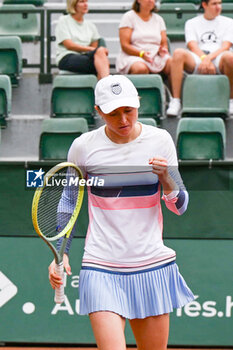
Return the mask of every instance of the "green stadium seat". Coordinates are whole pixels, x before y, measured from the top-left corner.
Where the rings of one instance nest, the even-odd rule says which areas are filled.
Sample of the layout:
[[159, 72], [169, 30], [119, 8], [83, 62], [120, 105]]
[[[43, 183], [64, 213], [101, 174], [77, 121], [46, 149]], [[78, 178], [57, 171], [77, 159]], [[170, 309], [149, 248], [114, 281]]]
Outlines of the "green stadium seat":
[[165, 104], [165, 92], [163, 82], [161, 76], [157, 74], [140, 74], [136, 75], [132, 74], [128, 74], [127, 76], [133, 83], [137, 89], [140, 97], [140, 101], [139, 116], [141, 118], [150, 118], [154, 119], [158, 122], [164, 116], [165, 110], [164, 112]]
[[183, 118], [185, 119], [180, 119], [177, 128], [177, 148], [178, 158], [182, 160], [203, 160], [216, 159], [214, 160], [224, 159], [225, 155], [226, 132], [224, 123], [221, 118]]
[[138, 118], [138, 121], [144, 124], [153, 126], [157, 126], [157, 123], [155, 119], [151, 118]]
[[[28, 13], [24, 12], [20, 13], [13, 13], [14, 10], [31, 10], [37, 8], [33, 5], [2, 5], [0, 8], [0, 35], [3, 36], [15, 35], [20, 37], [23, 42], [32, 41], [38, 40], [39, 36], [39, 25], [38, 18], [36, 13]], [[5, 10], [4, 9], [8, 10], [12, 10], [12, 13], [5, 13], [1, 10]]]
[[88, 131], [88, 126], [87, 121], [83, 118], [76, 118], [78, 119], [70, 118], [65, 119], [52, 119], [44, 120], [42, 124], [42, 131], [40, 137], [39, 152], [39, 156], [40, 160], [66, 160], [68, 151], [74, 139], [78, 137], [82, 134]]
[[233, 5], [232, 0], [228, 3], [224, 3], [224, 2], [223, 0], [222, 7], [222, 15], [232, 18], [233, 18]]
[[55, 77], [53, 84], [51, 102], [51, 116], [54, 117], [64, 118], [69, 117], [82, 117], [87, 120], [89, 125], [94, 125], [94, 89], [97, 82], [96, 76], [90, 74], [88, 75], [60, 75]]
[[159, 13], [163, 18], [166, 24], [167, 34], [167, 35], [171, 41], [180, 40], [184, 40], [185, 38], [184, 27], [187, 20], [192, 18], [197, 15], [197, 11], [196, 6], [192, 3], [162, 3], [160, 7]]
[[6, 125], [6, 119], [9, 115], [11, 111], [12, 93], [11, 83], [10, 78], [6, 75], [0, 75], [0, 125], [1, 127], [5, 127]]
[[185, 80], [183, 85], [182, 94], [182, 117], [220, 117], [224, 118], [228, 117], [229, 113], [229, 105], [230, 89], [229, 82], [228, 78], [224, 75], [188, 75]]
[[47, 0], [3, 0], [3, 4], [31, 4], [35, 6], [43, 6], [46, 1], [47, 3]]
[[7, 75], [10, 77], [12, 85], [17, 86], [22, 72], [22, 43], [19, 37], [15, 36], [3, 37], [0, 36], [0, 74]]

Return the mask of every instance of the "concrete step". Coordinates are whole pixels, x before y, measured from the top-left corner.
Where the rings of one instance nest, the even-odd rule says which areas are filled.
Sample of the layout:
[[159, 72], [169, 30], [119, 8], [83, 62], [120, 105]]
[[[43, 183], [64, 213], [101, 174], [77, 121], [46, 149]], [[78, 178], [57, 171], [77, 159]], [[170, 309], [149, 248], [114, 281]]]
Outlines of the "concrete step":
[[41, 131], [41, 125], [43, 120], [46, 116], [39, 116], [31, 115], [25, 116], [19, 115], [21, 116], [12, 116], [7, 122], [7, 127], [1, 131], [0, 159], [1, 160], [38, 160], [39, 150], [39, 138]]

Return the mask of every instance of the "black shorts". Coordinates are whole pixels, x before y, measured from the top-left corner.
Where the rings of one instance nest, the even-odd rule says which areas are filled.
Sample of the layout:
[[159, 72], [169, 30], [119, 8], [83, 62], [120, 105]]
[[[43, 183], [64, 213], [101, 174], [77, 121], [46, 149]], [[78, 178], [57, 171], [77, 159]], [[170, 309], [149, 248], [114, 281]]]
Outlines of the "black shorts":
[[68, 54], [62, 58], [58, 64], [58, 68], [61, 70], [65, 70], [70, 71], [75, 73], [92, 74], [97, 74], [94, 64], [94, 57], [96, 50], [95, 50], [82, 54]]

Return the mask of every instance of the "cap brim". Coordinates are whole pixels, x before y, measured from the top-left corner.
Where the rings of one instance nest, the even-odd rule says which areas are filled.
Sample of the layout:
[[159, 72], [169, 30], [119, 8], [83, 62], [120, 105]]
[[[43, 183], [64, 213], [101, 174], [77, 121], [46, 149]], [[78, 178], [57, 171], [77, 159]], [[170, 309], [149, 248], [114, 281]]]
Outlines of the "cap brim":
[[140, 103], [138, 95], [133, 97], [127, 97], [120, 99], [115, 100], [105, 104], [99, 106], [103, 113], [107, 114], [118, 108], [123, 107], [129, 107], [138, 108], [140, 107]]

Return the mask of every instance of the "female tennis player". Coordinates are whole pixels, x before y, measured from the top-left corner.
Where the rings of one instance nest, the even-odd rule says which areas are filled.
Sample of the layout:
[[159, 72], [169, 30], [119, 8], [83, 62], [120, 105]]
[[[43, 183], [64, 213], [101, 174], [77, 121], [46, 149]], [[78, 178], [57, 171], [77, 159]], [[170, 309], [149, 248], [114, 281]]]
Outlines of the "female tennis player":
[[[124, 335], [125, 319], [129, 320], [139, 350], [166, 349], [169, 330], [169, 313], [193, 300], [194, 296], [180, 274], [175, 261], [176, 257], [175, 251], [164, 245], [162, 235], [163, 223], [160, 199], [165, 201], [167, 208], [179, 216], [187, 209], [188, 195], [179, 173], [175, 148], [171, 137], [167, 131], [139, 123], [137, 119], [140, 102], [136, 88], [129, 79], [121, 75], [109, 76], [99, 80], [95, 90], [96, 109], [105, 122], [104, 126], [82, 135], [73, 142], [68, 154], [68, 161], [78, 165], [83, 171], [85, 178], [102, 178], [105, 185], [88, 187], [89, 217], [89, 225], [87, 233], [80, 277], [80, 314], [89, 316], [98, 348], [102, 350], [126, 350], [126, 344]], [[49, 276], [52, 287], [57, 287], [63, 282], [54, 272], [54, 261], [49, 268]], [[68, 254], [72, 236], [69, 239], [64, 260], [65, 271], [70, 274], [70, 269]]]

